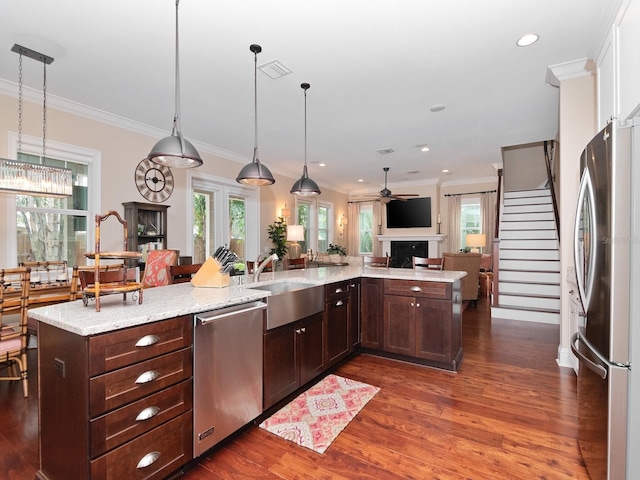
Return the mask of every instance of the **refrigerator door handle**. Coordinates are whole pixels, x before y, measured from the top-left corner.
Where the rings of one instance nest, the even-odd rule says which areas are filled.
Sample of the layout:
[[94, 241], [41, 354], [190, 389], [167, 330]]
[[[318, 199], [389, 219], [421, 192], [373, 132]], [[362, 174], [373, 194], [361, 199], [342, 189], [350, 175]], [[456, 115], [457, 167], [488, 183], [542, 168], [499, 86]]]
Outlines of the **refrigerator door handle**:
[[571, 351], [579, 360], [583, 362], [585, 366], [591, 370], [599, 376], [604, 380], [607, 376], [607, 371], [603, 366], [599, 365], [592, 361], [579, 351], [575, 346], [576, 341], [581, 341], [577, 332], [571, 337]]
[[589, 171], [585, 168], [580, 184], [574, 229], [574, 258], [576, 270], [576, 277], [579, 295], [585, 312], [589, 312], [590, 301], [593, 287], [594, 277], [593, 273], [595, 268], [597, 252], [596, 253], [597, 242], [592, 238], [589, 238], [588, 265], [585, 279], [585, 274], [583, 260], [580, 255], [584, 253], [584, 249], [580, 247], [580, 240], [579, 232], [581, 228], [582, 215], [585, 198], [589, 201], [590, 225], [590, 229], [589, 235], [592, 237], [596, 224], [593, 187]]

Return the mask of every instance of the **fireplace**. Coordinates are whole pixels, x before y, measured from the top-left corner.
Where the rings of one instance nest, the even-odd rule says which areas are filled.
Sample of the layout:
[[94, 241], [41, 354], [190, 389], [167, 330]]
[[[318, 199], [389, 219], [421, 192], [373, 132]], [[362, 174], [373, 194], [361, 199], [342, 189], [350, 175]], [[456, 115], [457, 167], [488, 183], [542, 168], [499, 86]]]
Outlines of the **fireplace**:
[[395, 268], [413, 268], [412, 257], [428, 257], [428, 241], [391, 241], [391, 250], [390, 267]]

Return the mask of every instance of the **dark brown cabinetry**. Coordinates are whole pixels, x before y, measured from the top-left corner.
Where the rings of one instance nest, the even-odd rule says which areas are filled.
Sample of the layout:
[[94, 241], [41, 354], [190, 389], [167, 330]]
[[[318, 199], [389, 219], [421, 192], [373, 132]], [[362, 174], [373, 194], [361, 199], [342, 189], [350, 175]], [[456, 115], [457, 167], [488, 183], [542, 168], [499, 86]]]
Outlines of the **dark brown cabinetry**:
[[362, 278], [360, 291], [361, 295], [361, 299], [360, 303], [361, 309], [360, 315], [361, 321], [361, 346], [364, 348], [377, 349], [382, 349], [383, 345], [383, 316], [384, 286], [383, 279], [373, 278]]
[[360, 346], [361, 330], [360, 303], [361, 281], [360, 279], [353, 279], [349, 281], [349, 337], [350, 351], [352, 352]]
[[321, 312], [299, 321], [266, 331], [264, 335], [264, 408], [267, 409], [314, 378], [322, 373], [325, 369], [323, 354], [323, 313]]
[[192, 316], [184, 316], [150, 324], [87, 337], [74, 334], [40, 322], [38, 358], [40, 381], [39, 404], [40, 418], [41, 465], [36, 477], [43, 480], [103, 479], [162, 479], [192, 459]]
[[324, 332], [325, 344], [325, 363], [328, 368], [347, 356], [351, 350], [349, 331], [350, 297], [349, 290], [349, 281], [338, 282], [325, 286]]
[[448, 283], [395, 280], [384, 280], [383, 351], [419, 359], [440, 367], [457, 370], [462, 355], [461, 334], [460, 282]]
[[127, 246], [128, 251], [140, 252], [144, 254], [143, 248], [150, 249], [166, 249], [168, 245], [167, 240], [167, 213], [168, 205], [150, 204], [138, 202], [127, 202], [122, 204], [124, 207], [125, 218], [128, 227]]

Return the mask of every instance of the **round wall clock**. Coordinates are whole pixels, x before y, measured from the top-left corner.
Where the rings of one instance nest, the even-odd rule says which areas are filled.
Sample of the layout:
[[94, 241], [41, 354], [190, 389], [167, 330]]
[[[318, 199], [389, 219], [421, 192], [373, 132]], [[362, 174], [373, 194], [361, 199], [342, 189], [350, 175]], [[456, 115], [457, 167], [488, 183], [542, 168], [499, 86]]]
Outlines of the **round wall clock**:
[[160, 203], [169, 198], [172, 193], [174, 186], [174, 180], [171, 170], [167, 166], [155, 164], [148, 159], [143, 159], [137, 166], [135, 172], [135, 183], [141, 195], [151, 202]]

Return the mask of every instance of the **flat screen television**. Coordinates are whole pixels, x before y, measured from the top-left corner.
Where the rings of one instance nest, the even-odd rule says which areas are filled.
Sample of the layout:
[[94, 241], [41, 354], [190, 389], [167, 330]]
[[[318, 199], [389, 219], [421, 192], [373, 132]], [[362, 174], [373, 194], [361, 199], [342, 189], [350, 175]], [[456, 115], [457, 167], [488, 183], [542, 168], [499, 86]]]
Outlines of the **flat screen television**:
[[421, 197], [417, 198], [412, 198], [405, 201], [397, 200], [393, 200], [386, 204], [386, 208], [387, 228], [404, 228], [431, 227], [431, 201], [430, 197]]

